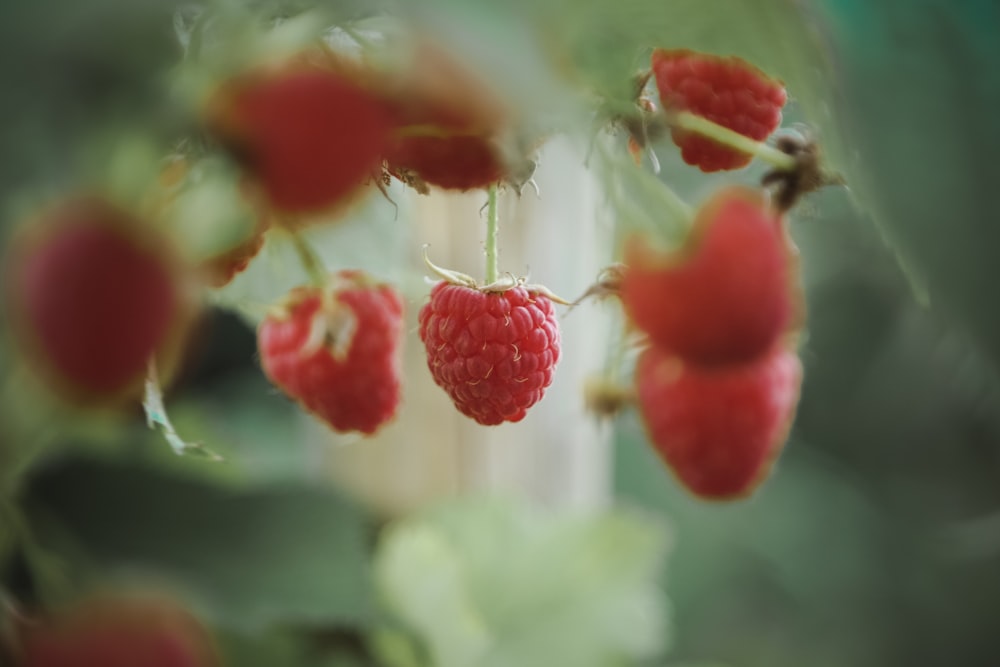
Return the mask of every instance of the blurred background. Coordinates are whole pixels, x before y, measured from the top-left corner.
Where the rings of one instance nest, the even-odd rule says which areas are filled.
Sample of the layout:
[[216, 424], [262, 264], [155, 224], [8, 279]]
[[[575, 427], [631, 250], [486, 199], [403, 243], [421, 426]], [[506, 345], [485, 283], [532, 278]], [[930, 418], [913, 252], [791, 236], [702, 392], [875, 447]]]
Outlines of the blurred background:
[[[262, 307], [304, 278], [281, 239], [270, 239], [261, 257], [227, 289], [205, 293], [205, 311], [166, 404], [177, 432], [226, 458], [223, 463], [173, 453], [159, 431], [147, 429], [139, 404], [124, 414], [82, 414], [60, 406], [24, 372], [5, 320], [0, 337], [0, 587], [7, 612], [62, 605], [97, 590], [139, 587], [170, 591], [207, 624], [227, 665], [673, 665], [677, 667], [1000, 665], [1000, 309], [994, 291], [1000, 231], [996, 194], [1000, 96], [1000, 6], [988, 0], [841, 0], [514, 2], [435, 0], [407, 9], [380, 2], [220, 2], [212, 11], [259, 25], [306, 15], [305, 27], [339, 25], [385, 37], [400, 15], [426, 30], [506, 94], [562, 132], [542, 150], [537, 178], [541, 195], [505, 193], [501, 201], [503, 263], [573, 298], [614, 258], [612, 239], [634, 226], [670, 228], [670, 212], [638, 180], [619, 136], [602, 133], [594, 162], [584, 167], [595, 101], [620, 101], [653, 46], [675, 46], [743, 56], [785, 81], [790, 97], [783, 126], [814, 134], [849, 185], [812, 194], [793, 212], [792, 234], [800, 249], [808, 309], [802, 398], [790, 439], [769, 481], [746, 501], [708, 504], [685, 493], [656, 457], [634, 412], [603, 423], [583, 411], [583, 383], [618, 357], [620, 315], [613, 304], [586, 305], [561, 320], [567, 353], [550, 393], [522, 424], [481, 429], [457, 414], [427, 374], [413, 319], [427, 291], [419, 248], [429, 241], [435, 262], [475, 274], [481, 258], [480, 194], [420, 196], [391, 185], [394, 206], [374, 195], [345, 218], [308, 232], [328, 265], [363, 267], [400, 285], [408, 303], [407, 387], [400, 421], [370, 441], [332, 435], [272, 388], [259, 370], [254, 328]], [[0, 8], [0, 200], [3, 243], [42, 201], [96, 183], [127, 191], [141, 164], [161, 159], [193, 122], [184, 105], [199, 65], [184, 58], [183, 36], [203, 8], [188, 3], [46, 0]], [[709, 177], [684, 165], [669, 139], [656, 145], [661, 181], [693, 205], [725, 182], [758, 183], [764, 167]], [[248, 28], [231, 48], [251, 52], [262, 38]]]

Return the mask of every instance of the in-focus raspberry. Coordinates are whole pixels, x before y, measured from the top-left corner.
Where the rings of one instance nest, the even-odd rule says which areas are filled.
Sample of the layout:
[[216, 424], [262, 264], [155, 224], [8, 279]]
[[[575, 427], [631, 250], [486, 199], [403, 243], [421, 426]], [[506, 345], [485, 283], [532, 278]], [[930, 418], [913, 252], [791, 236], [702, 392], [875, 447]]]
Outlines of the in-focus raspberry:
[[428, 366], [436, 383], [449, 394], [459, 411], [483, 425], [494, 425], [522, 420], [533, 405], [539, 401], [552, 381], [555, 368], [560, 356], [560, 332], [552, 302], [544, 295], [519, 287], [500, 292], [490, 292], [440, 281], [432, 290], [430, 300], [421, 310], [419, 316], [419, 334], [426, 347]]

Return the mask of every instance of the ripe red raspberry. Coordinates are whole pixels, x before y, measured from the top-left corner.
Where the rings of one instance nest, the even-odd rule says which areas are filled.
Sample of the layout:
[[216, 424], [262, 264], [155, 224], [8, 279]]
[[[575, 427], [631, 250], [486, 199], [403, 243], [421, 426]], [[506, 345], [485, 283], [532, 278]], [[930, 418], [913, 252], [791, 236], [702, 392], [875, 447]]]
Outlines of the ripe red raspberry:
[[641, 353], [636, 369], [636, 383], [640, 412], [651, 442], [664, 461], [685, 487], [698, 496], [716, 499], [730, 499], [747, 495], [765, 478], [783, 446], [797, 406], [801, 379], [801, 364], [793, 352], [778, 347], [752, 364], [716, 369], [704, 369], [686, 364], [653, 346]]
[[326, 293], [315, 287], [297, 287], [259, 326], [258, 341], [263, 371], [274, 383], [306, 409], [340, 432], [357, 431], [370, 435], [394, 416], [400, 397], [400, 364], [399, 353], [403, 327], [401, 298], [391, 286], [378, 283], [361, 271], [340, 271]]
[[[782, 83], [772, 78], [751, 64], [737, 57], [723, 57], [680, 49], [675, 50], [657, 49], [652, 54], [652, 67], [663, 106], [668, 111], [688, 111], [757, 141], [764, 141], [780, 124], [787, 95]], [[752, 156], [719, 144], [707, 138], [673, 128], [672, 139], [681, 148], [684, 161], [706, 172], [737, 169], [750, 163]]]
[[621, 279], [620, 294], [626, 312], [635, 326], [648, 334], [653, 344], [690, 363], [708, 366], [743, 363], [765, 354], [790, 327], [798, 304], [797, 271], [780, 217], [770, 210], [761, 192], [741, 186], [729, 186], [716, 193], [698, 212], [684, 247], [674, 254], [661, 254], [636, 237], [629, 240], [625, 254], [626, 269]]
[[539, 401], [550, 384], [560, 355], [560, 333], [552, 302], [544, 295], [519, 287], [500, 292], [488, 292], [440, 281], [432, 290], [429, 301], [419, 312], [419, 334], [426, 347], [428, 366], [436, 383], [447, 392], [460, 412], [484, 425], [496, 425], [505, 421], [516, 422], [524, 418], [529, 408]]
[[[174, 350], [188, 315], [176, 268], [164, 250], [166, 243], [128, 213], [100, 197], [78, 197], [63, 201], [26, 229], [25, 234], [12, 244], [6, 263], [6, 292], [12, 323], [30, 359], [57, 392], [80, 404], [108, 404], [138, 394], [151, 357]], [[170, 360], [160, 357], [161, 369]]]
[[305, 214], [325, 211], [336, 205], [346, 203], [378, 170], [389, 141], [392, 124], [390, 113], [381, 99], [363, 86], [360, 75], [352, 75], [347, 68], [297, 61], [291, 65], [275, 70], [248, 74], [224, 85], [211, 101], [207, 114], [209, 126], [227, 149], [237, 157], [263, 191], [271, 207], [278, 212], [289, 214]]
[[171, 603], [162, 600], [146, 599], [103, 598], [89, 601], [39, 623], [26, 625], [20, 649], [20, 667], [193, 667], [216, 667], [220, 662], [207, 633], [195, 619]]

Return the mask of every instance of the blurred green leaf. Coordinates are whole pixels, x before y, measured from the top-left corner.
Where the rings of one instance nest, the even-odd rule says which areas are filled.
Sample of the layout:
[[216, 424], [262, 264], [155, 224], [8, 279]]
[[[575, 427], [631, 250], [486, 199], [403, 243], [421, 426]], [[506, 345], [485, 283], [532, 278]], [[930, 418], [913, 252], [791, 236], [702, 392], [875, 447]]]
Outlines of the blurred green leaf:
[[435, 667], [505, 666], [606, 665], [660, 654], [665, 648], [666, 614], [656, 580], [667, 542], [663, 527], [647, 518], [624, 512], [612, 512], [592, 517], [542, 513], [521, 505], [478, 499], [447, 506], [390, 527], [382, 539], [375, 560], [376, 583], [387, 608], [427, 646]]
[[1000, 107], [1000, 47], [994, 30], [1000, 23], [1000, 6], [991, 1], [887, 0], [878, 3], [853, 0], [817, 0], [838, 65], [838, 87], [835, 108], [843, 136], [851, 138], [850, 182], [852, 191], [873, 214], [884, 236], [903, 259], [904, 268], [926, 288], [932, 307], [960, 322], [990, 354], [994, 369], [1000, 368], [1000, 311], [994, 305], [996, 249], [1000, 243], [1000, 227], [996, 223], [996, 156], [1000, 151], [1000, 127], [996, 122], [996, 109]]
[[371, 614], [365, 542], [366, 523], [362, 514], [337, 495], [324, 489], [276, 485], [239, 493], [141, 467], [80, 458], [68, 460], [38, 472], [27, 487], [24, 500], [41, 544], [68, 558], [83, 574], [103, 581], [139, 577], [161, 582], [188, 595], [203, 612], [225, 624], [250, 628], [278, 621], [354, 624], [364, 622]]

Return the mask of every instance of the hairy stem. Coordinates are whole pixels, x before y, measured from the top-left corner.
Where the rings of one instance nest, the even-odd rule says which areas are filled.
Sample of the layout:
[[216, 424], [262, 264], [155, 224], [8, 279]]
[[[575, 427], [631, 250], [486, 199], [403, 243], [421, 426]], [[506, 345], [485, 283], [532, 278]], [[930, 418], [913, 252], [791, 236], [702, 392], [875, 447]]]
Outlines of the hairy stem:
[[327, 284], [327, 273], [324, 268], [322, 261], [309, 243], [297, 232], [290, 232], [293, 245], [298, 255], [302, 265], [314, 286], [323, 289]]
[[497, 187], [494, 183], [488, 190], [487, 215], [487, 228], [485, 246], [486, 263], [485, 276], [485, 284], [490, 285], [498, 280], [498, 251], [497, 247], [498, 225], [499, 224], [497, 206]]
[[793, 171], [796, 166], [796, 160], [791, 156], [762, 142], [756, 141], [711, 121], [686, 111], [683, 111], [668, 115], [668, 122], [674, 127], [701, 135], [714, 141], [742, 152], [750, 154], [763, 160], [777, 169], [785, 171]]

